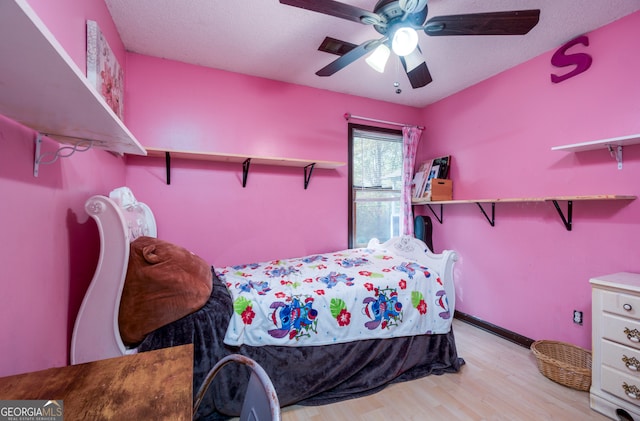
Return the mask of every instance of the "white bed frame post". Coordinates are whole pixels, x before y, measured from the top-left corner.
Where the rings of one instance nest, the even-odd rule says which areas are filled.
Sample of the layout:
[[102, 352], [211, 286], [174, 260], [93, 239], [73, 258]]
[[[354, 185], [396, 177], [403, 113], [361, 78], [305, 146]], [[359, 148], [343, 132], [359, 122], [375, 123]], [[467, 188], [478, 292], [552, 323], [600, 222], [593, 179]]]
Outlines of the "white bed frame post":
[[96, 221], [100, 238], [100, 251], [97, 266], [76, 318], [71, 344], [70, 355], [71, 364], [76, 364], [104, 359], [123, 355], [128, 352], [120, 336], [118, 320], [120, 301], [127, 271], [131, 241], [140, 235], [157, 236], [155, 220], [151, 211], [145, 204], [137, 202], [128, 188], [121, 188], [113, 191], [109, 197], [98, 195], [91, 197], [85, 204], [85, 211]]
[[[71, 346], [71, 363], [75, 364], [104, 359], [125, 354], [125, 347], [119, 335], [118, 318], [118, 312], [121, 294], [124, 283], [129, 255], [128, 237], [120, 210], [111, 200], [103, 196], [95, 196], [86, 201], [85, 210], [96, 221], [100, 235], [100, 251], [98, 263], [94, 276], [81, 305], [74, 328]], [[107, 320], [111, 320], [113, 324], [108, 331], [95, 324]], [[104, 278], [111, 279], [111, 282], [99, 282]], [[109, 249], [108, 253], [104, 252]]]

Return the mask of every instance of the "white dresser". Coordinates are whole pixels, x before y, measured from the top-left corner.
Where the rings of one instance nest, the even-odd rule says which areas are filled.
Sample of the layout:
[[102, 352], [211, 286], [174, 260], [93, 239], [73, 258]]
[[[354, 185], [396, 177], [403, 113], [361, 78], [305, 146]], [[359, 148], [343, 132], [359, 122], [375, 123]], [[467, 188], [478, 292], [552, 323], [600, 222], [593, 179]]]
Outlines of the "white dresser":
[[591, 408], [613, 419], [620, 420], [633, 420], [640, 421], [640, 274], [630, 273], [617, 273], [591, 279], [592, 293], [592, 339], [593, 343], [592, 382], [590, 393], [590, 402]]

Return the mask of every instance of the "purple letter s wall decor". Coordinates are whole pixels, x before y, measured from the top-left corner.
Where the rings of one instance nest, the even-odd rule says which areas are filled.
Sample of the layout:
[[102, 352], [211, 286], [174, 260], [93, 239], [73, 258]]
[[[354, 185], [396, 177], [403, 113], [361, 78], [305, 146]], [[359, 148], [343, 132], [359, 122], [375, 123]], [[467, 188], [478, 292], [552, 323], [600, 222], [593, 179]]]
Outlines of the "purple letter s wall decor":
[[591, 56], [585, 53], [566, 54], [566, 51], [573, 46], [577, 44], [589, 45], [589, 41], [587, 36], [583, 35], [570, 41], [558, 49], [551, 58], [551, 64], [557, 67], [564, 67], [572, 65], [576, 66], [572, 71], [560, 76], [551, 73], [551, 81], [554, 83], [558, 83], [577, 75], [587, 70], [591, 66], [592, 60]]

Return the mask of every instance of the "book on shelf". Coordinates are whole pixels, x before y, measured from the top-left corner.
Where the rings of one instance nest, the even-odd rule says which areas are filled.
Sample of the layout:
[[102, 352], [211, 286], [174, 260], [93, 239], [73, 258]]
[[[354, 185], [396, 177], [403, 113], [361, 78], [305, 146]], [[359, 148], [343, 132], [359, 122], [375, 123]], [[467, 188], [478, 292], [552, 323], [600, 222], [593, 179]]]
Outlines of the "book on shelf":
[[412, 197], [417, 198], [422, 185], [423, 185], [423, 173], [421, 172], [416, 172], [413, 179], [412, 184]]
[[431, 161], [427, 161], [422, 163], [416, 172], [414, 177], [413, 196], [415, 198], [421, 198], [424, 193], [425, 188], [431, 166]]

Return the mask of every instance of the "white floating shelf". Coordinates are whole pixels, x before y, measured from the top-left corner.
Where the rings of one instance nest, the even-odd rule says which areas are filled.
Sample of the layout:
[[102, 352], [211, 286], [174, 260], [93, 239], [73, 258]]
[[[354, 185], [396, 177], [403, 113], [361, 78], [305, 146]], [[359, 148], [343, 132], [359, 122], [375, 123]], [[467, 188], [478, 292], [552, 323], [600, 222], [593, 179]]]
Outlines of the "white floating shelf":
[[571, 152], [575, 152], [609, 148], [609, 146], [614, 147], [640, 144], [640, 134], [634, 134], [632, 135], [624, 136], [606, 139], [585, 142], [552, 147], [551, 149], [555, 151], [556, 150]]
[[61, 142], [74, 144], [81, 140], [93, 141], [92, 147], [123, 153], [146, 155], [145, 150], [90, 83], [86, 77], [25, 0], [0, 0], [0, 57], [0, 113], [22, 124]]

